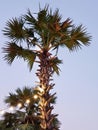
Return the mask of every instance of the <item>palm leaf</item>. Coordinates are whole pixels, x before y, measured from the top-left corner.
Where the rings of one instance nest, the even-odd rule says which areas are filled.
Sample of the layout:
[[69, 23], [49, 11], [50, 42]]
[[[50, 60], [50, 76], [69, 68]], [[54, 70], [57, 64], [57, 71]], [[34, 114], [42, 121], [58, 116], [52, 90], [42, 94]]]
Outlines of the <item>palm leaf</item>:
[[59, 130], [61, 124], [59, 120], [55, 117], [56, 118], [54, 118], [52, 123], [55, 128], [55, 129]]
[[14, 42], [12, 42], [8, 44], [6, 48], [3, 48], [4, 52], [5, 53], [6, 53], [4, 57], [4, 61], [5, 59], [9, 64], [13, 64], [11, 63], [14, 61], [15, 57], [19, 58], [17, 57], [22, 58], [27, 61], [30, 69], [31, 70], [33, 66], [34, 60], [35, 62], [36, 54], [34, 52], [28, 49], [25, 49], [20, 46], [19, 46]]
[[9, 38], [15, 41], [19, 41], [20, 39], [20, 41], [24, 39], [25, 37], [24, 23], [25, 22], [21, 19], [13, 18], [13, 19], [8, 21], [6, 24], [6, 26], [3, 31], [5, 33], [3, 34], [9, 37]]
[[24, 15], [24, 19], [28, 25], [29, 23], [31, 27], [32, 24], [32, 28], [37, 22], [37, 21], [34, 17], [29, 9], [28, 10], [26, 15]]
[[16, 94], [10, 93], [8, 94], [10, 95], [5, 98], [5, 103], [9, 104], [11, 106], [17, 106], [17, 104], [19, 101], [19, 99], [18, 99]]
[[24, 103], [27, 98], [29, 98], [27, 99], [32, 98], [33, 93], [31, 88], [24, 87], [22, 90], [19, 88], [16, 90], [16, 94], [19, 99], [22, 100], [23, 100]]
[[61, 39], [61, 44], [64, 44], [69, 50], [73, 50], [76, 49], [81, 48], [82, 45], [85, 45], [86, 46], [90, 44], [90, 42], [91, 36], [88, 36], [87, 32], [86, 32], [84, 27], [81, 25], [77, 27], [73, 27], [69, 34], [66, 36], [65, 35], [66, 39], [64, 38]]
[[45, 23], [47, 20], [47, 12], [48, 8], [49, 7], [45, 8], [42, 10], [41, 9], [39, 13], [38, 14], [38, 18], [37, 16], [38, 22], [43, 22]]
[[4, 128], [5, 130], [9, 129], [14, 130], [18, 120], [19, 120], [16, 115], [16, 113], [10, 113], [6, 112], [3, 117], [4, 117], [4, 119], [2, 123], [3, 126], [4, 124]]
[[[27, 98], [28, 99], [32, 99], [33, 94], [33, 92], [31, 88], [25, 87], [24, 87], [22, 91], [20, 88], [16, 89], [16, 93], [15, 94], [13, 93], [9, 93], [9, 96], [6, 97], [5, 102], [6, 103], [10, 105], [11, 106], [15, 106], [16, 107], [18, 103], [22, 103], [24, 107], [24, 104]], [[35, 102], [32, 100], [31, 103]]]
[[79, 48], [81, 48], [82, 45], [88, 46], [90, 44], [91, 36], [87, 35], [89, 34], [87, 33], [85, 28], [81, 25], [76, 27], [74, 25], [71, 27], [69, 28], [71, 29], [65, 30], [66, 32], [65, 34], [63, 30], [62, 35], [60, 34], [62, 33], [58, 33], [62, 36], [61, 37], [55, 38], [55, 42], [53, 44], [53, 49], [58, 49], [59, 45], [60, 46], [64, 47], [65, 46], [70, 50], [72, 51], [75, 50]]
[[28, 124], [22, 124], [18, 126], [18, 129], [21, 130], [35, 130], [33, 126]]
[[52, 57], [49, 62], [50, 62], [50, 64], [52, 67], [54, 72], [55, 72], [59, 75], [60, 68], [58, 67], [60, 63], [61, 65], [62, 61], [63, 60], [60, 60], [56, 57]]

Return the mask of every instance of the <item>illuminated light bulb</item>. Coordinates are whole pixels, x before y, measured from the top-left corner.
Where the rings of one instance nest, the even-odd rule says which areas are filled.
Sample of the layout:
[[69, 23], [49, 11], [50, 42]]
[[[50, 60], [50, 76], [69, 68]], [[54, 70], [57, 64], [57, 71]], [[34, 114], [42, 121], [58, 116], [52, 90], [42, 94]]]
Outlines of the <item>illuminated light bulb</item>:
[[12, 106], [8, 109], [11, 111], [15, 110], [14, 109], [14, 107]]
[[36, 99], [38, 98], [38, 95], [35, 95], [33, 96], [35, 100]]
[[40, 88], [38, 88], [41, 93], [45, 92], [44, 91], [43, 89], [39, 87]]
[[5, 111], [3, 110], [1, 110], [0, 113], [0, 115], [3, 115]]
[[20, 108], [22, 107], [22, 104], [20, 103], [19, 102], [17, 106]]
[[26, 101], [26, 104], [29, 104], [30, 102], [30, 100], [28, 98]]

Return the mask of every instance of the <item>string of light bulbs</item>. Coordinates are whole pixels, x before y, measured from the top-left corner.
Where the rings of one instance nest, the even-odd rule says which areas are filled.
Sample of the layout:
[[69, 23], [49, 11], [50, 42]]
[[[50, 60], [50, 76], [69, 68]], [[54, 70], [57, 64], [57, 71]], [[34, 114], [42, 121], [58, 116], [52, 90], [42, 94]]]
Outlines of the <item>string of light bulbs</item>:
[[[19, 110], [22, 106], [22, 103], [19, 102], [16, 106], [17, 107], [11, 106], [7, 107], [2, 109], [0, 109], [0, 116], [4, 115], [4, 113], [8, 112], [6, 111], [11, 111], [11, 112], [18, 108]], [[35, 89], [40, 91], [42, 94], [44, 90], [42, 88], [38, 87], [37, 87]], [[30, 99], [27, 98], [25, 102], [28, 106], [31, 101], [30, 100]], [[33, 97], [35, 100], [39, 97], [37, 94], [34, 94]]]
[[[12, 106], [1, 109], [0, 110], [0, 116], [1, 116], [8, 111], [13, 111], [18, 108], [19, 110], [22, 106], [22, 103], [19, 102], [16, 106], [17, 107]], [[31, 103], [30, 99], [26, 99], [25, 103], [28, 105], [29, 105], [30, 101]], [[32, 97], [35, 99], [39, 98], [38, 97], [38, 95], [36, 94]]]

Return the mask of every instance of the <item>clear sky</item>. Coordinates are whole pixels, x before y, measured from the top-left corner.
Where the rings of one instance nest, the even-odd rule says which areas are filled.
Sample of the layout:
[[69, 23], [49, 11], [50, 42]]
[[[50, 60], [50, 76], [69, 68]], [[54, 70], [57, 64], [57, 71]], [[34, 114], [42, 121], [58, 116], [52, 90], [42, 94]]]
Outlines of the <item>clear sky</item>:
[[61, 130], [98, 130], [98, 1], [96, 0], [81, 0], [28, 0], [0, 0], [0, 108], [1, 110], [5, 106], [3, 102], [4, 98], [8, 95], [9, 92], [15, 92], [16, 88], [20, 87], [21, 88], [26, 85], [31, 86], [35, 85], [35, 80], [38, 80], [37, 79], [34, 74], [36, 67], [35, 65], [34, 68], [30, 73], [28, 67], [27, 69], [27, 64], [25, 63], [21, 60], [16, 60], [10, 67], [3, 59], [2, 48], [7, 40], [3, 35], [1, 30], [3, 29], [7, 20], [13, 17], [18, 17], [22, 15], [20, 14], [25, 14], [28, 8], [33, 12], [38, 12], [39, 4], [39, 2], [42, 8], [45, 4], [49, 4], [52, 9], [54, 10], [58, 7], [63, 20], [67, 18], [68, 17], [72, 18], [74, 23], [77, 25], [81, 24], [81, 23], [86, 27], [88, 31], [92, 36], [92, 41], [90, 46], [88, 47], [84, 47], [80, 50], [76, 52], [71, 53], [66, 49], [62, 48], [59, 52], [59, 58], [63, 59], [63, 64], [60, 66], [61, 70], [60, 76], [58, 76], [54, 75], [54, 81], [56, 85], [54, 89], [57, 93], [57, 103], [55, 107], [55, 113], [59, 113], [59, 120], [60, 120], [62, 124], [61, 126]]

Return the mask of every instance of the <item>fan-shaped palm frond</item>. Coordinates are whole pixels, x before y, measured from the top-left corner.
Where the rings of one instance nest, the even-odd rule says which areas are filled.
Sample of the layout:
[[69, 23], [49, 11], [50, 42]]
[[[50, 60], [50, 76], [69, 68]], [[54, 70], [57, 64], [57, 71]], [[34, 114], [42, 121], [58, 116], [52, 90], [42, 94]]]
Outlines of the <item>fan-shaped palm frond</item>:
[[8, 61], [9, 65], [10, 64], [14, 61], [15, 57], [23, 58], [23, 59], [27, 61], [29, 66], [30, 70], [32, 69], [33, 65], [34, 62], [36, 57], [36, 53], [33, 52], [33, 51], [26, 49], [22, 48], [24, 47], [19, 46], [14, 42], [12, 42], [8, 44], [6, 48], [4, 48], [4, 53], [6, 53], [5, 57], [3, 58]]
[[19, 101], [16, 95], [17, 94], [9, 93], [9, 96], [6, 97], [5, 102], [6, 103], [10, 104], [12, 106], [17, 106], [18, 101]]
[[24, 27], [24, 23], [23, 19], [21, 19], [13, 18], [13, 19], [8, 21], [6, 24], [6, 26], [3, 31], [5, 33], [3, 34], [9, 37], [9, 38], [15, 41], [21, 40], [20, 41], [24, 39], [25, 37], [25, 31], [23, 27]]
[[25, 103], [28, 98], [30, 100], [30, 104], [29, 105], [33, 103], [33, 104], [37, 102], [34, 100], [33, 101], [33, 96], [35, 92], [34, 93], [33, 89], [26, 87], [24, 87], [22, 91], [20, 88], [16, 89], [16, 93], [9, 93], [9, 96], [6, 97], [5, 102], [6, 103], [10, 105], [11, 106], [15, 106], [16, 107], [18, 103], [21, 103], [22, 104], [22, 108], [25, 107]]
[[52, 57], [52, 59], [51, 57], [49, 61], [50, 63], [51, 67], [52, 66], [54, 72], [56, 72], [59, 76], [59, 72], [60, 68], [58, 67], [60, 63], [61, 65], [62, 61], [63, 60], [59, 60], [58, 57]]
[[[73, 51], [74, 50], [78, 48], [81, 48], [82, 45], [84, 45], [88, 46], [90, 43], [90, 38], [92, 37], [88, 36], [88, 35], [85, 30], [85, 28], [81, 25], [77, 27], [75, 27], [73, 26], [72, 30], [68, 31], [71, 33], [67, 35], [67, 38], [66, 36], [64, 37], [62, 37], [61, 42], [61, 44], [63, 44], [68, 47], [68, 49]], [[66, 37], [66, 39], [64, 38]]]
[[74, 50], [78, 48], [81, 48], [82, 45], [88, 46], [90, 44], [91, 36], [90, 37], [86, 31], [85, 27], [82, 26], [84, 25], [80, 25], [76, 27], [70, 23], [72, 23], [73, 22], [69, 19], [68, 18], [65, 22], [65, 23], [62, 24], [61, 27], [60, 31], [57, 32], [53, 41], [52, 44], [51, 48], [56, 49], [58, 49], [59, 46], [64, 46], [62, 47], [66, 46], [68, 49], [73, 51]]

